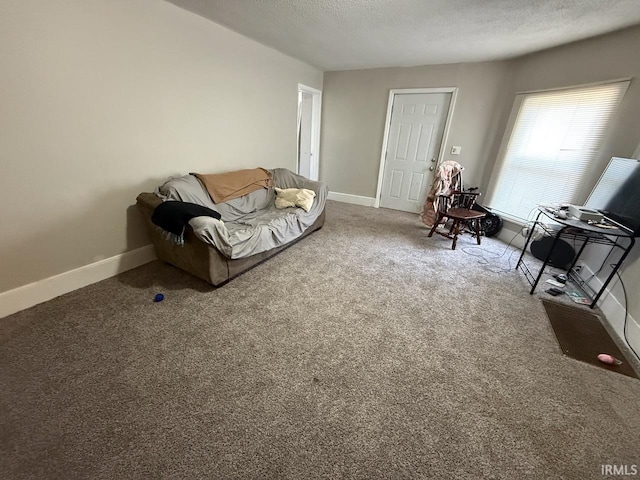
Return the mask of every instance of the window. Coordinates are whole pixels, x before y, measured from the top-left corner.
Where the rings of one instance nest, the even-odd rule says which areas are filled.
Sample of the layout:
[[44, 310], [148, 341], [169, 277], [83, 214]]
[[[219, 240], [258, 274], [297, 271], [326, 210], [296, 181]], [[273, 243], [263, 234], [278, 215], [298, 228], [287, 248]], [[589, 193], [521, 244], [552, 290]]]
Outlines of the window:
[[586, 174], [604, 138], [605, 133], [629, 84], [628, 80], [570, 89], [517, 94], [509, 124], [513, 125], [507, 144], [503, 141], [494, 176], [489, 187], [490, 195], [488, 204], [508, 218], [526, 220], [538, 204], [578, 203]]

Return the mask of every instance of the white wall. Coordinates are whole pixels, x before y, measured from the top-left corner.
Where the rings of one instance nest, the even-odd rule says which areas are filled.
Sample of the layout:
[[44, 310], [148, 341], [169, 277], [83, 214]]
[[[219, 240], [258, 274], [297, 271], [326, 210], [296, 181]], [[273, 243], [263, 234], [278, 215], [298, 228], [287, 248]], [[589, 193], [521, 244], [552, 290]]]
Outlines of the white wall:
[[277, 52], [171, 4], [156, 0], [117, 1], [111, 0], [4, 0], [0, 5], [0, 207], [3, 231], [0, 240], [0, 293], [137, 248], [149, 243], [134, 205], [137, 193], [150, 190], [169, 175], [193, 171], [214, 172], [254, 166], [296, 168], [296, 141], [297, 83], [322, 88], [322, 71]]
[[[504, 95], [510, 80], [510, 71], [506, 62], [479, 63], [329, 72], [325, 73], [323, 98], [320, 179], [327, 182], [331, 191], [375, 198], [376, 193], [388, 98], [390, 89], [433, 87], [458, 87], [459, 91], [448, 139], [444, 147], [444, 158], [458, 161], [465, 166], [464, 181], [467, 186], [479, 185], [483, 180], [490, 153], [493, 149], [498, 127], [502, 122], [502, 117], [508, 97]], [[462, 146], [462, 154], [458, 156], [449, 155], [452, 145]]]

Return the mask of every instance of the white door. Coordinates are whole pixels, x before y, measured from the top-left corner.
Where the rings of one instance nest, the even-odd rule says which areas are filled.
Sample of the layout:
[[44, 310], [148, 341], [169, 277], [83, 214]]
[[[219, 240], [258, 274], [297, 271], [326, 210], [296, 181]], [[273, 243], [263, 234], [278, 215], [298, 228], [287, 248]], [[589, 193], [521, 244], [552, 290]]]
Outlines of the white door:
[[298, 153], [298, 173], [306, 178], [310, 178], [311, 174], [312, 152], [312, 118], [313, 102], [312, 93], [301, 91], [299, 93], [299, 120]]
[[380, 201], [380, 206], [393, 209], [418, 213], [421, 209], [431, 182], [440, 151], [452, 95], [451, 93], [411, 93], [411, 94], [394, 94], [390, 126], [388, 132], [387, 146]]
[[297, 173], [312, 180], [318, 180], [319, 174], [319, 156], [321, 111], [322, 91], [298, 83], [298, 107], [297, 130]]

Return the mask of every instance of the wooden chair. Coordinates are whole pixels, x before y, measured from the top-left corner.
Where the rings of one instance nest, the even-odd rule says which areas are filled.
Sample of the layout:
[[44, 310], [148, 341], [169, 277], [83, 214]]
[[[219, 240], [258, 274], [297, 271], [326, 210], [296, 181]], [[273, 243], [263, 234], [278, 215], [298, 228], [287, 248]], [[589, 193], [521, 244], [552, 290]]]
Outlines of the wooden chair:
[[[449, 195], [440, 195], [438, 204], [436, 220], [427, 237], [432, 237], [434, 232], [446, 237], [453, 239], [452, 250], [455, 250], [458, 236], [461, 232], [462, 227], [467, 224], [475, 233], [477, 240], [477, 244], [481, 245], [481, 221], [487, 214], [472, 209], [480, 193], [470, 192], [454, 191]], [[451, 226], [448, 232], [442, 232], [436, 231], [439, 224], [446, 222], [445, 218], [453, 221]]]

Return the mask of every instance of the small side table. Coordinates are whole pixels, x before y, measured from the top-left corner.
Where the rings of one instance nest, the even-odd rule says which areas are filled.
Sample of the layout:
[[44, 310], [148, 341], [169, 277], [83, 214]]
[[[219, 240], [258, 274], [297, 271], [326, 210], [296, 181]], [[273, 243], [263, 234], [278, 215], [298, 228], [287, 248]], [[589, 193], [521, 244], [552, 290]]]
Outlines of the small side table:
[[[557, 218], [543, 207], [538, 207], [538, 213], [530, 230], [521, 254], [515, 268], [521, 270], [531, 285], [530, 294], [533, 294], [557, 244], [559, 239], [569, 240], [575, 244], [581, 241], [581, 245], [567, 272], [567, 276], [578, 285], [591, 300], [590, 309], [594, 307], [635, 244], [635, 239], [633, 233], [617, 226], [613, 228], [601, 228], [576, 219], [563, 219]], [[585, 248], [589, 244], [602, 244], [621, 249], [623, 253], [619, 260], [613, 266], [612, 270], [600, 289], [596, 291], [584, 280], [574, 268]], [[530, 243], [536, 227], [539, 227], [554, 239], [540, 270], [536, 275], [529, 269], [524, 260], [524, 255]], [[617, 242], [622, 238], [627, 238], [629, 244], [625, 247]], [[550, 220], [559, 224], [551, 227], [546, 224]]]

